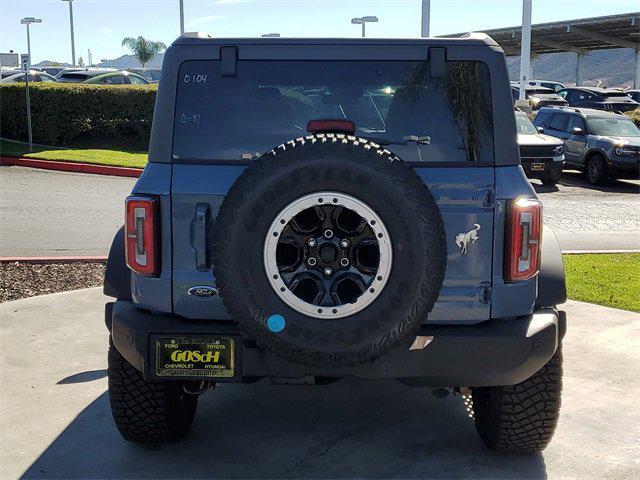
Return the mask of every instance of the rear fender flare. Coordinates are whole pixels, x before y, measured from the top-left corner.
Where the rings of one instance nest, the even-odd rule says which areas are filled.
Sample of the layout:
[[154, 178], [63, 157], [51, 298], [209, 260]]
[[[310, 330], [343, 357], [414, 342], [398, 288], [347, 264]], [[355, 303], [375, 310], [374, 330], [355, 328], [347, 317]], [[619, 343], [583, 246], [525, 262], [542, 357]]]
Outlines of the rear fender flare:
[[555, 306], [564, 303], [567, 299], [565, 275], [564, 267], [560, 247], [556, 235], [550, 227], [544, 226], [543, 228], [540, 272], [538, 276], [538, 292], [534, 308], [548, 307]]
[[121, 300], [132, 300], [131, 287], [131, 270], [126, 266], [125, 251], [124, 227], [120, 227], [114, 238], [110, 249], [105, 272], [103, 291], [105, 295]]

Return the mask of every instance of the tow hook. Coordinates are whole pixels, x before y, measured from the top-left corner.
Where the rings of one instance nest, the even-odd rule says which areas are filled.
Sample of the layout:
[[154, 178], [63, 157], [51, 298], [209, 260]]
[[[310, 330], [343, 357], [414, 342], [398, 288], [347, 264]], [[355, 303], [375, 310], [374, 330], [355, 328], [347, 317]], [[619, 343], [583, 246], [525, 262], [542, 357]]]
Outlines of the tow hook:
[[192, 381], [188, 381], [183, 383], [183, 389], [185, 393], [198, 396], [204, 393], [207, 389], [211, 388], [215, 389], [216, 384], [210, 381], [204, 381], [196, 382]]

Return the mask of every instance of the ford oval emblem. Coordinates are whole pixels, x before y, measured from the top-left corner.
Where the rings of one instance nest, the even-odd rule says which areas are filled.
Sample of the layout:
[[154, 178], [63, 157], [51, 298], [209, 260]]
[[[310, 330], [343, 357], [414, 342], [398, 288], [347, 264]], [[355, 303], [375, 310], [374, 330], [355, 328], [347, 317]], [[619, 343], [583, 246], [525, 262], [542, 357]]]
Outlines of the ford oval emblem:
[[188, 295], [193, 296], [199, 298], [214, 298], [218, 296], [219, 292], [217, 288], [209, 286], [194, 286], [188, 289]]

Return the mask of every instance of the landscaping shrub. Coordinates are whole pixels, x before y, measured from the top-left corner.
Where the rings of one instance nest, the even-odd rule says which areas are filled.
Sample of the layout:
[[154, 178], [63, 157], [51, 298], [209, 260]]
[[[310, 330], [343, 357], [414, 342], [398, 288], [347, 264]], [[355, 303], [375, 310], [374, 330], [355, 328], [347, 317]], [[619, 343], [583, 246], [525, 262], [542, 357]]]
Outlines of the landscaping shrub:
[[640, 108], [638, 108], [630, 112], [626, 112], [627, 115], [631, 117], [632, 121], [640, 128]]
[[[157, 89], [157, 85], [141, 85], [119, 86], [48, 83], [35, 83], [30, 85], [30, 95], [32, 118], [33, 142], [52, 145], [70, 145], [79, 137], [102, 141], [104, 140], [128, 138], [137, 144], [148, 144]], [[27, 140], [27, 127], [24, 84], [0, 85], [0, 133], [2, 137], [20, 140]]]

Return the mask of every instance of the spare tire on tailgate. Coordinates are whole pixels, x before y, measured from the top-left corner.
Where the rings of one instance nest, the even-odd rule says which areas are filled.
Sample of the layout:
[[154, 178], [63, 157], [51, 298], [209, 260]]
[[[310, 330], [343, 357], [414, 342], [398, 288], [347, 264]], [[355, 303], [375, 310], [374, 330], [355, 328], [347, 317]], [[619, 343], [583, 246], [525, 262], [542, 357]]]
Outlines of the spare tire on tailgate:
[[215, 223], [213, 239], [213, 270], [224, 302], [234, 320], [244, 332], [261, 346], [283, 357], [308, 365], [343, 366], [375, 360], [400, 344], [408, 347], [438, 297], [446, 268], [446, 243], [443, 222], [434, 198], [421, 178], [388, 150], [367, 140], [340, 134], [316, 134], [293, 140], [267, 153], [246, 169], [227, 194]]

